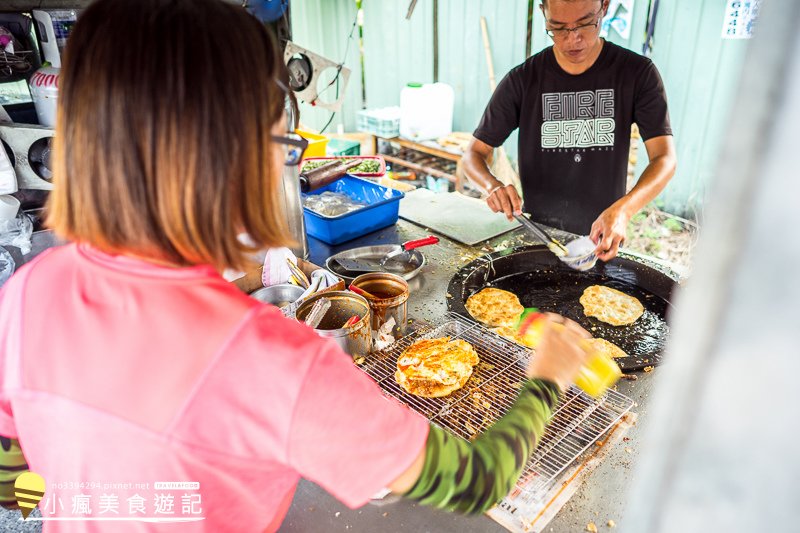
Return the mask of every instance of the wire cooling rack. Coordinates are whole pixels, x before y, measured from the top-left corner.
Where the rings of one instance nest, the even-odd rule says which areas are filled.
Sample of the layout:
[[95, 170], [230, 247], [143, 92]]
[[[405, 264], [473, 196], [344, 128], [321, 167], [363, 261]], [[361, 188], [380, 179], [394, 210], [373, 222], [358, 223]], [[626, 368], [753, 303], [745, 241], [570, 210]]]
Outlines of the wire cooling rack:
[[[525, 371], [531, 352], [523, 347], [498, 335], [481, 325], [454, 313], [449, 313], [438, 323], [424, 324], [389, 347], [366, 357], [359, 367], [378, 382], [383, 391], [424, 416], [437, 426], [465, 440], [472, 440], [503, 416], [513, 403], [525, 378]], [[537, 448], [523, 471], [517, 487], [527, 498], [534, 499], [543, 494], [558, 475], [604, 434], [633, 407], [633, 400], [612, 390], [596, 400], [573, 386], [562, 397]], [[397, 384], [394, 376], [398, 357], [417, 340], [441, 337], [463, 340], [471, 344], [478, 353], [480, 360], [467, 384], [462, 388], [443, 398], [424, 398], [409, 394]]]

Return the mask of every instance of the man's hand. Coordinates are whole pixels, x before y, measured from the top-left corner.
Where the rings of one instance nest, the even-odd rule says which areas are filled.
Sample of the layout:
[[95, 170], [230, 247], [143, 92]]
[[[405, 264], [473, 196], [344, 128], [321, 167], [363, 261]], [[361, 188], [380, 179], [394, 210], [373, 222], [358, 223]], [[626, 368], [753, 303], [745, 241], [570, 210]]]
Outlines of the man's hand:
[[493, 154], [494, 148], [480, 140], [473, 137], [463, 156], [465, 174], [478, 188], [487, 194], [486, 202], [494, 213], [502, 212], [511, 221], [514, 214], [521, 214], [521, 208], [522, 202], [515, 188], [511, 185], [503, 185], [491, 172], [489, 168], [489, 161]]
[[496, 213], [501, 212], [505, 214], [509, 221], [513, 220], [513, 215], [517, 215], [521, 214], [521, 209], [522, 201], [513, 185], [505, 185], [499, 184], [491, 189], [486, 200], [489, 207]]
[[627, 210], [625, 205], [617, 202], [601, 213], [591, 227], [590, 237], [597, 245], [595, 252], [598, 258], [605, 262], [609, 261], [618, 255], [619, 246], [625, 241], [627, 226], [631, 217]]
[[676, 162], [674, 143], [671, 135], [665, 135], [645, 140], [645, 145], [649, 159], [648, 165], [631, 191], [603, 212], [592, 225], [590, 236], [597, 245], [595, 253], [600, 260], [607, 261], [613, 259], [617, 254], [620, 245], [625, 239], [627, 226], [632, 216], [640, 210], [657, 196], [665, 187], [675, 172]]

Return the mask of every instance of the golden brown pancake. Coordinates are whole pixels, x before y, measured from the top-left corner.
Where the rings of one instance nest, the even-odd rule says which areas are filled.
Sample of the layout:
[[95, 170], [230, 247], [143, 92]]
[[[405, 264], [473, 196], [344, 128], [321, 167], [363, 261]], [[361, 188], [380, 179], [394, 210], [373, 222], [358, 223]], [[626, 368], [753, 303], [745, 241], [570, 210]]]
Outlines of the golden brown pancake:
[[613, 288], [597, 285], [586, 288], [579, 300], [584, 309], [586, 315], [615, 326], [628, 325], [636, 321], [644, 313], [644, 308], [639, 300]]
[[591, 345], [594, 350], [600, 353], [605, 354], [613, 358], [627, 357], [629, 355], [619, 347], [611, 342], [601, 338], [593, 338], [585, 340], [585, 342]]
[[447, 337], [432, 339], [423, 339], [417, 341], [409, 347], [398, 357], [395, 377], [398, 384], [411, 394], [423, 397], [438, 397], [445, 396], [463, 387], [472, 375], [473, 367], [479, 363], [479, 358], [474, 348], [467, 342], [461, 339], [451, 340]]
[[526, 335], [520, 335], [516, 327], [500, 326], [502, 327], [492, 328], [492, 331], [505, 338], [527, 347], [532, 348], [536, 348], [541, 340], [541, 330], [535, 331], [530, 329]]
[[512, 327], [516, 325], [524, 309], [516, 295], [510, 292], [494, 288], [486, 288], [469, 297], [465, 305], [472, 317], [481, 322], [490, 326], [503, 326]]

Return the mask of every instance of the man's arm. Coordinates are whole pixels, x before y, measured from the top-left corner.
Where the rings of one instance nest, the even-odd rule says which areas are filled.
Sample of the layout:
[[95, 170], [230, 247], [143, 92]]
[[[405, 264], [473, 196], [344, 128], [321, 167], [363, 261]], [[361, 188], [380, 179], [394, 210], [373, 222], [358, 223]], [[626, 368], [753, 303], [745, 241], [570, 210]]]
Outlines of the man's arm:
[[478, 139], [473, 137], [465, 153], [462, 158], [466, 175], [476, 186], [488, 194], [487, 203], [493, 212], [503, 212], [510, 221], [514, 214], [521, 214], [521, 200], [513, 185], [504, 185], [491, 173], [488, 163], [493, 151], [493, 147]]
[[590, 236], [597, 243], [596, 252], [598, 258], [603, 261], [608, 261], [614, 258], [617, 254], [620, 244], [624, 241], [628, 224], [631, 218], [646, 205], [657, 197], [666, 186], [675, 173], [677, 162], [673, 138], [669, 134], [648, 139], [645, 144], [649, 159], [649, 163], [632, 190], [605, 210], [592, 225]]

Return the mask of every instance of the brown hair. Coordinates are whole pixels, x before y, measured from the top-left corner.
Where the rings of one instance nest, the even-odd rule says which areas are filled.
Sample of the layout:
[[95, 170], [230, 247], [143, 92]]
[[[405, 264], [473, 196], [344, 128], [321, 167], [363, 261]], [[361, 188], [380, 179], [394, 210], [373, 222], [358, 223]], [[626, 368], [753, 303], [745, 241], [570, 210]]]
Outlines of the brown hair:
[[180, 265], [211, 264], [219, 269], [248, 267], [247, 254], [254, 251], [237, 240], [237, 233], [246, 232], [258, 246], [279, 246], [291, 243], [276, 183], [280, 169], [274, 169], [271, 127], [281, 120], [286, 95], [275, 81], [286, 77], [276, 43], [268, 31], [242, 8], [217, 0], [97, 0], [81, 15], [69, 40], [61, 72], [54, 151], [54, 188], [48, 204], [48, 224], [60, 235], [111, 252], [143, 256]]

